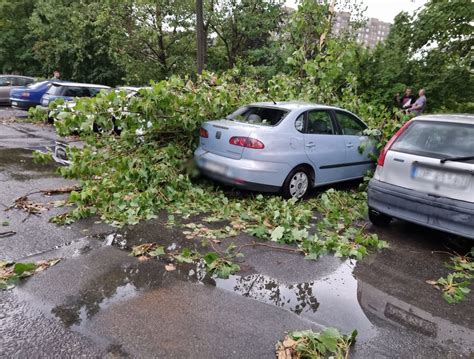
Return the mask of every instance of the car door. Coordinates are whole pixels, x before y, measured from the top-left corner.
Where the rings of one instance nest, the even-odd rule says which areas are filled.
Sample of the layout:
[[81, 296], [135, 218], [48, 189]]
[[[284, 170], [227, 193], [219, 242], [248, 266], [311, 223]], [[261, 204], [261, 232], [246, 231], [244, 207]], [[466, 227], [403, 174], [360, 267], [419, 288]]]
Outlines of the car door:
[[336, 127], [329, 110], [312, 110], [305, 113], [304, 141], [306, 154], [316, 170], [315, 180], [317, 185], [338, 181], [344, 179], [344, 166], [346, 153], [345, 148], [345, 144], [343, 136], [338, 135]]
[[12, 82], [12, 78], [7, 76], [4, 76], [0, 77], [0, 102], [3, 103], [9, 102], [10, 90], [11, 90]]
[[349, 179], [350, 178], [360, 177], [364, 176], [366, 172], [374, 166], [374, 159], [369, 155], [375, 151], [374, 143], [367, 136], [363, 134], [364, 130], [367, 129], [366, 125], [355, 116], [345, 111], [335, 110], [335, 117], [344, 141], [346, 149], [346, 156], [345, 177]]

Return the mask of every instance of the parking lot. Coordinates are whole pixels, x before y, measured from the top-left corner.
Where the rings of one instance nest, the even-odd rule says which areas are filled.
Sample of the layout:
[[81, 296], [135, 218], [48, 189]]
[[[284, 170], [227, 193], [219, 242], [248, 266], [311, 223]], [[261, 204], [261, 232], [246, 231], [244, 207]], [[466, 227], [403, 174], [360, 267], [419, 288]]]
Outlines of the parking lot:
[[[168, 271], [164, 260], [140, 261], [128, 254], [132, 245], [154, 242], [167, 248], [199, 247], [199, 240], [185, 238], [180, 228], [166, 226], [165, 212], [154, 220], [119, 229], [97, 222], [95, 217], [58, 227], [47, 219], [68, 209], [54, 204], [68, 196], [34, 193], [27, 198], [44, 206], [40, 213], [32, 215], [14, 207], [0, 212], [0, 222], [8, 222], [7, 230], [16, 234], [0, 239], [0, 258], [16, 261], [63, 258], [57, 265], [24, 281], [13, 290], [0, 292], [0, 346], [4, 356], [67, 356], [200, 357], [246, 357], [271, 358], [275, 356], [274, 346], [288, 331], [313, 328], [336, 327], [346, 333], [356, 328], [360, 334], [352, 352], [355, 358], [380, 357], [423, 357], [438, 358], [471, 357], [474, 351], [474, 319], [472, 315], [473, 296], [458, 304], [450, 305], [442, 299], [440, 292], [425, 282], [447, 275], [445, 264], [452, 251], [465, 254], [473, 243], [440, 232], [397, 221], [385, 229], [376, 229], [367, 223], [367, 230], [375, 232], [391, 246], [358, 262], [326, 255], [317, 261], [307, 261], [299, 254], [263, 247], [245, 247], [240, 265], [241, 271], [227, 279], [211, 278], [193, 264], [178, 265], [176, 270]], [[52, 127], [5, 121], [0, 126], [0, 207], [9, 208], [17, 198], [33, 191], [71, 186], [76, 183], [57, 176], [55, 165], [37, 165], [32, 160], [32, 150], [53, 147], [56, 136]], [[215, 245], [222, 248], [233, 242], [239, 245], [254, 241], [250, 235], [238, 235]], [[12, 112], [4, 107], [0, 112], [6, 119]]]

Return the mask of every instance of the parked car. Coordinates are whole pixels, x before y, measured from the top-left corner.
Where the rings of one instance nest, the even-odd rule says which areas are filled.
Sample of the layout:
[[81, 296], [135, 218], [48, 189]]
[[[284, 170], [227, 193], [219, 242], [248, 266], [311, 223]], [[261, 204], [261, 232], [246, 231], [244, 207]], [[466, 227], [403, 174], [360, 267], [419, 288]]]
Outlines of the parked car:
[[52, 82], [50, 87], [43, 96], [41, 100], [41, 105], [45, 107], [49, 107], [49, 103], [59, 98], [61, 98], [67, 101], [71, 101], [77, 97], [94, 97], [102, 90], [110, 89], [110, 87], [101, 85], [89, 84], [70, 82], [62, 82], [56, 81]]
[[13, 88], [10, 92], [10, 98], [11, 106], [23, 110], [27, 110], [31, 107], [33, 107], [41, 104], [41, 100], [43, 95], [44, 95], [51, 85], [52, 81], [48, 80], [44, 80], [46, 81], [41, 81], [30, 84], [24, 87]]
[[474, 115], [428, 115], [414, 118], [403, 126], [386, 145], [379, 157], [375, 174], [369, 183], [368, 192], [369, 219], [376, 225], [388, 225], [393, 217], [473, 239], [474, 239]]
[[10, 91], [15, 88], [25, 86], [34, 82], [35, 80], [34, 78], [30, 77], [14, 75], [0, 75], [0, 103], [10, 105]]
[[[312, 104], [293, 102], [281, 102], [279, 103], [256, 103], [241, 108], [222, 120], [205, 122], [200, 129], [200, 143], [194, 154], [197, 165], [203, 174], [215, 180], [243, 188], [267, 192], [281, 192], [286, 197], [301, 198], [313, 187], [362, 177], [374, 164], [369, 155], [376, 148], [363, 133], [367, 127], [357, 116], [341, 108]], [[359, 147], [364, 141], [365, 149], [360, 152]]]

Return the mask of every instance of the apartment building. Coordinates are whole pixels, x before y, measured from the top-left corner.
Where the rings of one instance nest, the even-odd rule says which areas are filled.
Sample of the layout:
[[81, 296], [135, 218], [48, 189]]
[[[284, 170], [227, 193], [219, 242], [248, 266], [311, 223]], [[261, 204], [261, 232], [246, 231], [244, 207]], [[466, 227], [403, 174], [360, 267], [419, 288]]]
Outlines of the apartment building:
[[[372, 48], [376, 46], [377, 43], [386, 39], [388, 35], [390, 30], [391, 24], [386, 22], [381, 21], [375, 18], [370, 18], [367, 22], [364, 27], [360, 28], [357, 32], [357, 36], [356, 37], [357, 41], [365, 46]], [[347, 30], [350, 26], [350, 12], [337, 12], [334, 18], [333, 23], [333, 33], [337, 35]]]

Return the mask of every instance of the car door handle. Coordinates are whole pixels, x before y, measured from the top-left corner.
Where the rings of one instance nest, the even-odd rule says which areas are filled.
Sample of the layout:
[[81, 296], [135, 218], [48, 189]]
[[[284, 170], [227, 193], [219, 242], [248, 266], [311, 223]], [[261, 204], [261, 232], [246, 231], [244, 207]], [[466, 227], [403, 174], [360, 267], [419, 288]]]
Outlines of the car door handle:
[[307, 147], [311, 148], [316, 146], [317, 145], [313, 142], [310, 142], [306, 144], [306, 148]]
[[347, 149], [348, 148], [351, 148], [355, 146], [353, 145], [355, 144], [350, 143], [346, 144]]

